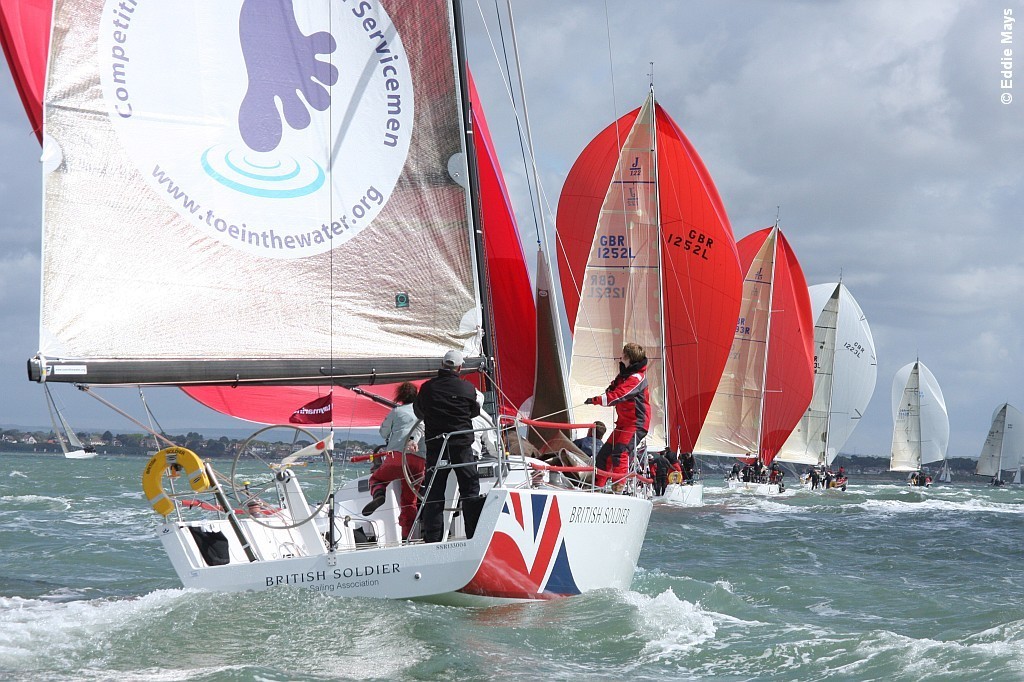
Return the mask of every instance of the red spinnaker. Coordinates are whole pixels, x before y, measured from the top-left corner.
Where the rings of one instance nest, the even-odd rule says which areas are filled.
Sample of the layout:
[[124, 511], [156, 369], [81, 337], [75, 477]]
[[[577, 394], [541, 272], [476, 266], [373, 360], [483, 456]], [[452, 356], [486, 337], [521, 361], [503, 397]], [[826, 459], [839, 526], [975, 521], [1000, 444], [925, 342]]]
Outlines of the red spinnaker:
[[31, 126], [37, 137], [42, 141], [42, 107], [52, 12], [52, 0], [0, 0], [0, 38], [6, 58]]
[[[761, 456], [766, 465], [772, 461], [805, 412], [812, 398], [814, 381], [814, 321], [807, 284], [804, 275], [791, 247], [780, 230], [776, 244], [775, 265], [773, 281], [772, 308], [761, 437]], [[769, 227], [748, 235], [736, 243], [745, 273], [773, 228]]]
[[[741, 299], [742, 278], [735, 240], [723, 203], [699, 155], [671, 117], [658, 105], [656, 110], [659, 198], [662, 227], [662, 272], [664, 297], [667, 388], [668, 439], [672, 448], [691, 451], [715, 392], [732, 343]], [[558, 261], [562, 291], [570, 324], [574, 329], [580, 298], [580, 289], [600, 213], [619, 154], [621, 141], [625, 139], [639, 114], [638, 108], [605, 129], [584, 149], [568, 175], [558, 204], [557, 229], [559, 238]], [[609, 349], [609, 358], [615, 357], [620, 349]], [[708, 247], [697, 252], [692, 248], [698, 244]]]

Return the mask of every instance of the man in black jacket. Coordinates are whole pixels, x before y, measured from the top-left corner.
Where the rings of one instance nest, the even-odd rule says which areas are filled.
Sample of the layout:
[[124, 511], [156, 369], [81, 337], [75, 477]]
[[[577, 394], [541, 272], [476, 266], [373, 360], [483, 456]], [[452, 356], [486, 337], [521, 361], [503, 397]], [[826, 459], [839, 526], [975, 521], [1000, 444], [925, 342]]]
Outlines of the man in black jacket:
[[423, 384], [414, 403], [414, 413], [424, 421], [426, 445], [425, 498], [421, 514], [421, 536], [425, 542], [438, 542], [442, 539], [445, 490], [450, 469], [442, 468], [435, 473], [445, 440], [445, 434], [466, 431], [448, 438], [444, 453], [444, 460], [451, 464], [465, 464], [454, 469], [457, 478], [467, 536], [472, 537], [480, 512], [479, 481], [472, 448], [475, 434], [471, 433], [473, 418], [481, 414], [475, 387], [459, 377], [463, 359], [462, 353], [453, 350], [446, 353], [437, 376]]

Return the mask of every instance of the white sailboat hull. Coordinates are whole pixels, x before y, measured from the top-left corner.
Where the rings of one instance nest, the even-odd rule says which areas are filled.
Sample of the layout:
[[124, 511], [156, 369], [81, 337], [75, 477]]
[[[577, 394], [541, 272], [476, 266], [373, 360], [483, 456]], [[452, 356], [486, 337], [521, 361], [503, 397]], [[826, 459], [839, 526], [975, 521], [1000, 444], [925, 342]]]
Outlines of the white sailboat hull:
[[740, 481], [740, 480], [731, 479], [727, 481], [727, 490], [767, 496], [780, 494], [780, 488], [778, 484], [761, 483]]
[[98, 454], [94, 451], [90, 452], [83, 450], [71, 450], [64, 452], [64, 457], [68, 459], [87, 459], [94, 458]]
[[700, 483], [691, 485], [669, 484], [666, 488], [665, 494], [661, 496], [656, 496], [653, 501], [656, 503], [669, 504], [679, 506], [691, 506], [698, 507], [704, 505], [704, 486]]
[[[350, 510], [368, 501], [369, 497], [338, 502], [335, 521], [339, 547], [335, 552], [326, 547], [327, 516], [295, 529], [268, 528], [248, 518], [238, 517], [241, 530], [257, 558], [250, 561], [228, 519], [187, 523], [178, 521], [163, 524], [156, 530], [184, 587], [223, 591], [257, 591], [290, 586], [335, 596], [425, 600], [455, 604], [484, 604], [555, 598], [603, 588], [627, 589], [631, 584], [651, 511], [651, 501], [627, 496], [568, 490], [494, 487], [487, 494], [474, 537], [467, 540], [459, 517], [451, 519], [447, 540], [437, 544], [399, 543], [385, 520], [358, 518]], [[189, 527], [222, 532], [228, 540], [231, 561], [221, 566], [207, 565]], [[376, 540], [357, 546], [351, 531], [358, 527], [375, 530]]]

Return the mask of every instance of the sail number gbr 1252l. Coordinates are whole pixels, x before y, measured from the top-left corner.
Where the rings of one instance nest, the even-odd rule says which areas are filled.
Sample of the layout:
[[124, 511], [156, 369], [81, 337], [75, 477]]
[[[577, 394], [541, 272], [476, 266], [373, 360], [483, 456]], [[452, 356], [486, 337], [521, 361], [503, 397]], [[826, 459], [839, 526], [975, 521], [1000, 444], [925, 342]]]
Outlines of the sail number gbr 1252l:
[[680, 248], [704, 260], [709, 260], [709, 251], [713, 245], [714, 239], [695, 229], [690, 229], [686, 236], [682, 236], [669, 233], [665, 237], [667, 246], [676, 248]]

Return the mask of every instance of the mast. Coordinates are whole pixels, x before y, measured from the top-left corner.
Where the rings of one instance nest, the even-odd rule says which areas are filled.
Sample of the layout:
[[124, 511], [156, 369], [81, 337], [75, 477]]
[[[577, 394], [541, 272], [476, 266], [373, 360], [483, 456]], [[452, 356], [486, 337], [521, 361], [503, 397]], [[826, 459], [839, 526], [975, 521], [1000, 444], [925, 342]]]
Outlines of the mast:
[[485, 309], [481, 311], [481, 324], [483, 328], [482, 343], [482, 353], [485, 359], [483, 370], [485, 386], [490, 387], [494, 361], [493, 342], [490, 332], [494, 327], [486, 267], [483, 232], [484, 227], [480, 218], [478, 166], [476, 161], [474, 129], [470, 102], [461, 0], [451, 0], [454, 34], [453, 44], [455, 48], [459, 83], [462, 121], [465, 145], [465, 158], [468, 176], [467, 180], [468, 200], [470, 212], [470, 226], [473, 231], [474, 250], [473, 257], [482, 304], [486, 303]]
[[664, 275], [662, 259], [662, 229], [663, 225], [660, 196], [660, 174], [658, 168], [657, 113], [657, 101], [654, 93], [653, 76], [653, 61], [650, 88], [653, 108], [652, 125], [652, 171], [655, 175], [655, 180], [653, 184], [654, 202], [657, 212], [657, 251], [655, 257], [659, 267], [657, 280], [659, 305], [659, 325], [660, 353], [662, 358], [661, 375], [664, 400], [662, 420], [665, 437], [665, 449], [671, 448], [671, 434], [669, 420], [669, 413], [668, 352], [665, 327], [665, 316]]
[[[824, 445], [821, 464], [829, 466], [829, 442], [831, 435], [831, 427], [832, 405], [835, 382], [835, 368], [836, 354], [834, 346], [837, 334], [833, 334], [833, 349], [829, 371], [830, 375], [829, 390], [825, 421], [825, 434]], [[836, 331], [838, 331], [839, 308], [841, 297], [841, 289], [842, 285], [840, 276], [840, 281], [837, 285], [834, 295], [836, 302]]]
[[760, 416], [757, 434], [757, 447], [756, 458], [763, 462], [761, 450], [763, 441], [763, 433], [765, 418], [764, 414], [766, 398], [769, 355], [769, 348], [771, 340], [771, 329], [772, 311], [774, 299], [774, 290], [776, 263], [778, 252], [777, 248], [778, 216], [771, 234], [772, 246], [771, 273], [769, 285], [769, 290], [766, 331], [764, 349], [764, 361], [762, 371], [759, 412]]
[[65, 455], [69, 452], [65, 443], [61, 428], [55, 415], [55, 411], [59, 416], [56, 407], [48, 386], [44, 383], [44, 388], [48, 411], [57, 441], [62, 451]]

